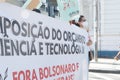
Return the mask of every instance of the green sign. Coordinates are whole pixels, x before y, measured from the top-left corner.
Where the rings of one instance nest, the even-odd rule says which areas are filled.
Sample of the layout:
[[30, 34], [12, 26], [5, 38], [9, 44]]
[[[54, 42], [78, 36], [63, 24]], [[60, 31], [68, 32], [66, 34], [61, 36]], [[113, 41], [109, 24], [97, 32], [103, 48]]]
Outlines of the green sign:
[[79, 15], [79, 9], [78, 0], [57, 0], [58, 6], [60, 13], [60, 18], [63, 20], [68, 21], [73, 19], [74, 17]]

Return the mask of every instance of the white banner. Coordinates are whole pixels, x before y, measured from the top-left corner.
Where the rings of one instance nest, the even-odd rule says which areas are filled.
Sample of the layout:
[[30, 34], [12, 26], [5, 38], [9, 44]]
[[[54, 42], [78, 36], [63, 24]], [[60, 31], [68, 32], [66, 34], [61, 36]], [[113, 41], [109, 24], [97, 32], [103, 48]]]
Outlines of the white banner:
[[88, 78], [88, 56], [86, 43], [87, 39], [87, 32], [77, 27], [71, 26], [68, 24], [64, 22], [45, 16], [41, 14], [23, 9], [6, 3], [0, 3], [0, 80], [87, 80]]

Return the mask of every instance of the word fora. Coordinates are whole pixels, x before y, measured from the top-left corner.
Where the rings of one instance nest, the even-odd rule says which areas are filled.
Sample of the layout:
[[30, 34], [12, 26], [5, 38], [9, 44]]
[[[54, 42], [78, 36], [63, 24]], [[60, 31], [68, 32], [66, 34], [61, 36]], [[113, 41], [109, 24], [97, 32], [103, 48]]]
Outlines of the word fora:
[[[34, 70], [28, 70], [22, 71], [24, 70], [18, 71], [16, 71], [12, 73], [13, 75], [13, 79], [11, 80], [42, 80], [46, 79], [53, 78], [57, 77], [61, 75], [65, 75], [68, 74], [73, 73], [79, 70], [79, 63], [72, 63], [70, 64], [58, 65], [50, 67], [39, 68], [38, 70], [32, 69]], [[70, 78], [70, 74], [68, 77]], [[57, 80], [59, 80], [58, 78]], [[72, 75], [71, 76], [72, 78]]]

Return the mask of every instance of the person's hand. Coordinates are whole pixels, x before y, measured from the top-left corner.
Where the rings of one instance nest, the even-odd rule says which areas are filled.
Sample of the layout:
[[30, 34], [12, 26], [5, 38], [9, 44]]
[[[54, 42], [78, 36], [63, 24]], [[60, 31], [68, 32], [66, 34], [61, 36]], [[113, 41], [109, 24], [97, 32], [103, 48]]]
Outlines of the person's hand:
[[88, 43], [87, 41], [87, 46], [93, 45], [92, 44], [92, 40], [89, 39]]
[[118, 56], [115, 56], [114, 59], [118, 61], [119, 60]]

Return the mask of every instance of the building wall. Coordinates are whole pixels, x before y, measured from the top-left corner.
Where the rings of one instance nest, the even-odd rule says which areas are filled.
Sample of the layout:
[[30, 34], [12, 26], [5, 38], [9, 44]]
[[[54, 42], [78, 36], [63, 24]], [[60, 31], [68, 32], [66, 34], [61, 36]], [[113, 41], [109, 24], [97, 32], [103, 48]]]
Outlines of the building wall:
[[101, 26], [100, 31], [99, 42], [99, 46], [100, 56], [104, 57], [102, 56], [110, 57], [114, 57], [114, 55], [118, 53], [116, 52], [120, 50], [119, 46], [120, 48], [120, 0], [101, 0], [101, 8], [100, 6], [101, 10]]
[[101, 3], [101, 24], [104, 24], [102, 26], [103, 32], [103, 34], [120, 34], [120, 0], [102, 0]]

